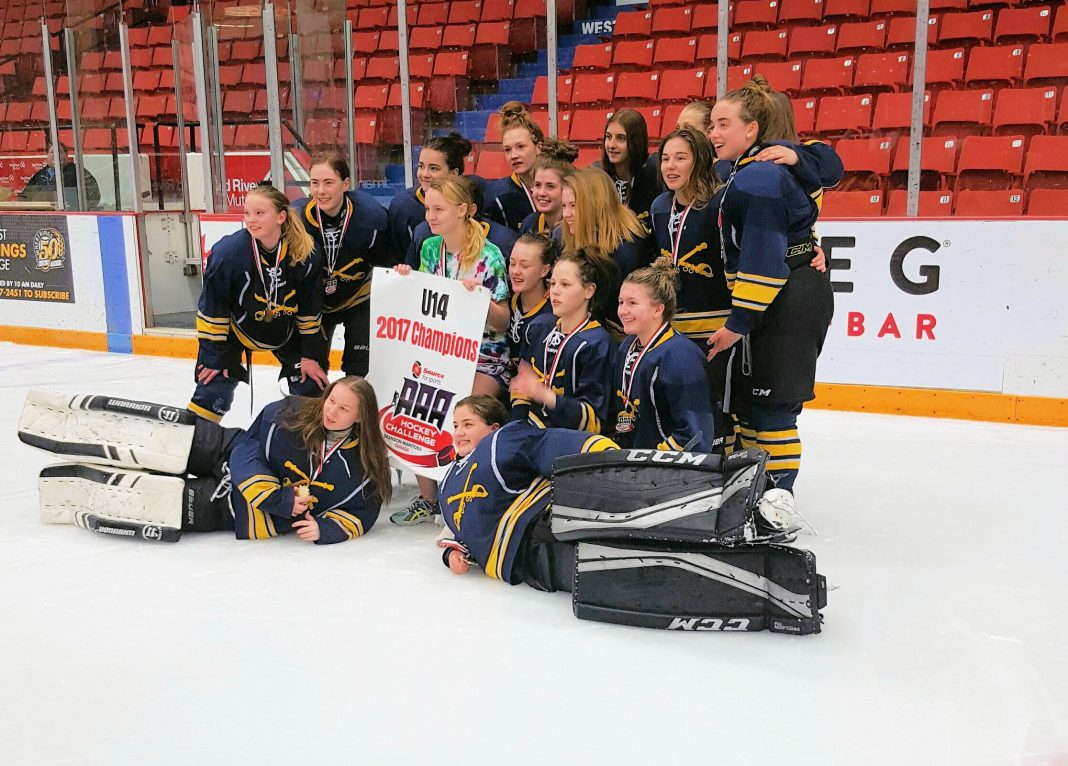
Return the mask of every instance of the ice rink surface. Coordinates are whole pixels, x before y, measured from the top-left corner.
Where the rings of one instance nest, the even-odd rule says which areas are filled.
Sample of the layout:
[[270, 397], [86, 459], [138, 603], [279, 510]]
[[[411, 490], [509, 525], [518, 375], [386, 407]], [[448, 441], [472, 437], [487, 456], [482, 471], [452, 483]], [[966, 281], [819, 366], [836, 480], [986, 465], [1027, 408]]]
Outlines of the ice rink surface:
[[[186, 536], [174, 545], [133, 542], [39, 521], [35, 485], [38, 470], [55, 459], [17, 442], [16, 423], [28, 388], [107, 394], [182, 405], [192, 391], [192, 361], [0, 345], [2, 478], [10, 505], [0, 517], [0, 645], [4, 654], [0, 700], [0, 764], [622, 764], [641, 763], [1068, 766], [1068, 505], [1063, 487], [1068, 455], [1068, 430], [819, 411], [805, 412], [801, 424], [806, 454], [798, 489], [799, 505], [820, 530], [819, 538], [805, 537], [832, 589], [821, 635], [669, 633], [580, 621], [572, 617], [569, 596], [504, 585], [476, 573], [456, 578], [442, 566], [431, 525], [398, 529], [383, 516], [365, 539], [329, 547], [315, 547], [291, 538], [241, 543], [222, 533]], [[273, 370], [256, 368], [257, 406], [278, 396]], [[248, 387], [241, 387], [228, 426], [250, 422]], [[409, 475], [393, 506], [405, 504], [415, 490]]]

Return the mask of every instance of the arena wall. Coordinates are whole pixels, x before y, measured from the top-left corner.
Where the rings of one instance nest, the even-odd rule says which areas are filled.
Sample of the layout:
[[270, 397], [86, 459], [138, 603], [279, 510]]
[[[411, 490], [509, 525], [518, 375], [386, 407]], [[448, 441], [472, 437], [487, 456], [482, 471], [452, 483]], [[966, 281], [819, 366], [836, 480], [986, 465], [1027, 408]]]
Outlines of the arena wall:
[[[1068, 220], [881, 219], [819, 222], [819, 231], [830, 261], [836, 297], [835, 316], [820, 363], [817, 407], [1068, 426], [1068, 268], [1055, 252], [1068, 237]], [[146, 331], [134, 216], [128, 215], [11, 214], [0, 218], [0, 279], [0, 340], [35, 344], [194, 358], [196, 346], [192, 333]], [[67, 258], [63, 266], [50, 268], [53, 283], [63, 268], [73, 290], [70, 302], [10, 293], [13, 273], [34, 273], [33, 240], [37, 230], [62, 227], [65, 223]], [[210, 216], [199, 222], [204, 242], [208, 243], [241, 226], [241, 216]], [[27, 261], [11, 257], [20, 241], [27, 246]]]

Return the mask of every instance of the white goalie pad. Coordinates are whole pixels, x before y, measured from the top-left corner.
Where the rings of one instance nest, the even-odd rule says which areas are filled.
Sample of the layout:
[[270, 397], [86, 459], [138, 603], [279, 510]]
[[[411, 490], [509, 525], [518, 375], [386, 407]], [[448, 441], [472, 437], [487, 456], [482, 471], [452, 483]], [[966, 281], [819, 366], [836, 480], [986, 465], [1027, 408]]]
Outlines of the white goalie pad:
[[[140, 536], [153, 540], [166, 539], [168, 530], [176, 540], [182, 524], [182, 512], [185, 495], [185, 481], [177, 477], [105, 468], [79, 464], [62, 464], [45, 467], [40, 474], [38, 483], [39, 501], [43, 520], [49, 523], [74, 524], [95, 531], [119, 535]], [[110, 531], [99, 527], [131, 531]]]
[[69, 396], [38, 390], [30, 390], [19, 423], [19, 439], [25, 443], [78, 462], [157, 471], [178, 475], [185, 473], [195, 430], [196, 416], [184, 409], [111, 397], [90, 395]]

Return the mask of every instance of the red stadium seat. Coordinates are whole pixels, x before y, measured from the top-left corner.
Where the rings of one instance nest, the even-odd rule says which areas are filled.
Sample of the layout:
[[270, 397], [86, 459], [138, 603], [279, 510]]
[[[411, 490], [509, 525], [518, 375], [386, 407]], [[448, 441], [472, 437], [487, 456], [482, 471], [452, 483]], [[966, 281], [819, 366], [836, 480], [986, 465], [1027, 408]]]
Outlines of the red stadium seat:
[[787, 58], [788, 36], [786, 30], [752, 30], [744, 35], [741, 57], [743, 61], [781, 61]]
[[475, 174], [485, 178], [500, 178], [508, 176], [511, 171], [503, 151], [484, 149], [480, 153], [476, 163]]
[[503, 21], [510, 22], [514, 16], [515, 4], [514, 0], [483, 0], [481, 22], [494, 22]]
[[815, 128], [818, 100], [814, 98], [800, 98], [798, 99], [793, 99], [791, 103], [794, 113], [797, 132], [802, 136], [811, 135], [815, 132]]
[[1062, 5], [1057, 11], [1053, 26], [1051, 33], [1051, 42], [1055, 43], [1062, 42], [1068, 42], [1068, 5]]
[[475, 22], [467, 24], [451, 24], [445, 28], [442, 40], [443, 47], [456, 50], [470, 50], [474, 44], [476, 37], [478, 26]]
[[[659, 72], [651, 71], [647, 72], [622, 72], [616, 79], [615, 100], [629, 106], [639, 103], [648, 104], [657, 101], [657, 94], [661, 85]], [[679, 71], [673, 71], [672, 74], [679, 74]]]
[[414, 80], [426, 81], [431, 79], [433, 75], [434, 55], [429, 53], [424, 54], [413, 54], [409, 56], [409, 71], [410, 77]]
[[929, 9], [931, 12], [942, 11], [961, 11], [966, 10], [969, 6], [968, 0], [929, 0]]
[[718, 30], [718, 21], [719, 7], [718, 3], [710, 3], [702, 2], [693, 4], [693, 16], [691, 26], [691, 31], [695, 33], [699, 31], [712, 31], [714, 32]]
[[449, 4], [444, 2], [439, 3], [422, 3], [415, 6], [418, 10], [418, 18], [417, 22], [420, 27], [444, 27], [448, 21]]
[[928, 51], [925, 77], [926, 85], [934, 90], [947, 87], [955, 87], [964, 80], [965, 51], [962, 47], [954, 49], [936, 49]]
[[434, 75], [450, 75], [456, 77], [465, 77], [468, 73], [470, 65], [470, 57], [468, 51], [442, 51], [435, 56]]
[[983, 10], [974, 12], [945, 14], [941, 19], [938, 40], [939, 44], [958, 44], [962, 43], [977, 44], [989, 43], [993, 37], [993, 26], [994, 12], [989, 10]]
[[377, 128], [378, 122], [377, 114], [362, 112], [355, 115], [354, 137], [357, 144], [364, 145], [377, 145], [378, 141], [378, 132]]
[[588, 167], [602, 158], [602, 147], [598, 146], [583, 146], [579, 147], [578, 156], [574, 164], [577, 168]]
[[255, 99], [255, 91], [246, 91], [230, 90], [223, 93], [223, 114], [229, 116], [236, 116], [240, 115], [246, 117], [252, 113], [254, 109]]
[[[662, 132], [663, 118], [663, 111], [660, 107], [654, 106], [649, 107], [639, 107], [636, 109], [643, 117], [646, 123], [649, 137], [651, 142], [659, 139], [664, 132], [670, 132], [670, 130]], [[669, 128], [674, 129], [674, 122]]]
[[878, 217], [882, 215], [883, 195], [878, 191], [829, 191], [824, 195], [821, 211], [821, 218], [865, 218]]
[[436, 51], [443, 46], [444, 27], [415, 27], [410, 30], [409, 39], [409, 49], [412, 51]]
[[841, 94], [851, 87], [853, 82], [855, 59], [851, 57], [830, 59], [814, 59], [806, 63], [802, 81], [802, 91], [811, 94], [820, 93]]
[[841, 139], [835, 146], [835, 150], [841, 159], [846, 171], [842, 181], [836, 188], [840, 190], [882, 190], [884, 181], [889, 176], [893, 141], [888, 138]]
[[848, 21], [859, 21], [868, 19], [870, 15], [870, 0], [825, 0], [825, 5], [823, 17], [824, 21], [837, 21], [841, 22]]
[[354, 32], [352, 38], [352, 44], [354, 53], [359, 54], [370, 55], [376, 52], [378, 45], [379, 33], [375, 31], [368, 31], [366, 32]]
[[613, 43], [577, 45], [572, 65], [572, 70], [608, 71], [611, 65]]
[[339, 144], [340, 126], [337, 121], [321, 118], [308, 119], [303, 138], [312, 148], [334, 148]]
[[610, 104], [614, 96], [616, 76], [612, 74], [588, 73], [583, 73], [574, 76], [574, 84], [569, 102], [576, 105]]
[[695, 64], [697, 49], [697, 37], [688, 38], [663, 38], [656, 41], [654, 50], [653, 65], [659, 68], [670, 68], [691, 67]]
[[796, 58], [803, 56], [830, 56], [835, 53], [837, 37], [839, 33], [837, 25], [831, 25], [822, 27], [797, 27], [790, 32], [789, 47], [789, 57]]
[[853, 87], [867, 91], [878, 91], [887, 90], [893, 92], [900, 90], [908, 81], [911, 70], [909, 54], [902, 52], [894, 52], [878, 54], [862, 54], [857, 59], [855, 76]]
[[1053, 84], [1059, 85], [1064, 83], [1068, 75], [1068, 43], [1058, 43], [1054, 44], [1033, 44], [1028, 51], [1024, 72], [1023, 82], [1028, 85]]
[[653, 15], [652, 11], [624, 11], [617, 15], [613, 31], [613, 38], [617, 39], [636, 38], [647, 38], [651, 36]]
[[934, 109], [932, 123], [932, 133], [937, 136], [952, 135], [958, 136], [981, 135], [988, 132], [993, 110], [993, 91], [988, 89], [974, 91], [944, 91], [939, 94]]
[[[921, 139], [920, 186], [922, 190], [943, 190], [950, 188], [950, 179], [955, 176], [958, 150], [960, 143], [955, 137], [931, 137]], [[893, 187], [903, 187], [908, 179], [910, 141], [908, 136], [902, 136], [897, 142], [891, 167], [890, 182]]]
[[[669, 134], [678, 127], [678, 119], [686, 105], [680, 104], [668, 104], [662, 109], [661, 122], [660, 138]], [[658, 147], [653, 147], [653, 152], [658, 151]]]
[[[914, 50], [916, 41], [916, 20], [914, 16], [896, 16], [888, 20], [886, 45], [887, 49], [894, 50], [901, 49]], [[928, 41], [928, 48], [940, 42], [939, 35], [939, 17], [929, 17], [927, 29]]]
[[704, 69], [692, 69], [690, 70], [666, 70], [661, 77], [660, 85], [657, 98], [661, 102], [687, 102], [703, 98], [707, 84], [706, 73]]
[[881, 16], [895, 16], [905, 14], [910, 15], [914, 15], [916, 11], [916, 0], [871, 0], [870, 16], [874, 17]]
[[[756, 64], [747, 64], [743, 65], [737, 65], [728, 67], [727, 83], [727, 91], [734, 90], [743, 86], [751, 79], [755, 73]], [[710, 69], [710, 74], [706, 88], [705, 98], [711, 103], [717, 96], [716, 72]]]
[[388, 7], [384, 6], [380, 7], [371, 7], [361, 8], [358, 14], [357, 21], [354, 25], [354, 29], [365, 30], [381, 30], [387, 28], [389, 11]]
[[1024, 89], [1002, 89], [997, 95], [992, 121], [993, 135], [1021, 134], [1029, 137], [1044, 133], [1051, 128], [1055, 119], [1056, 91], [1053, 87]]
[[1018, 8], [1006, 8], [998, 13], [993, 40], [994, 44], [1003, 43], [1017, 43], [1046, 42], [1049, 38], [1053, 17], [1050, 7], [1045, 6]]
[[873, 98], [869, 93], [849, 96], [829, 96], [821, 99], [815, 128], [816, 133], [822, 136], [856, 135], [869, 132], [871, 125]]
[[[946, 191], [919, 191], [918, 216], [946, 218], [952, 217], [953, 193]], [[905, 217], [907, 212], [908, 191], [900, 189], [890, 191], [886, 212], [887, 217]]]
[[385, 29], [380, 32], [377, 53], [399, 52], [399, 38], [397, 29]]
[[1018, 189], [993, 191], [980, 191], [968, 190], [957, 193], [954, 215], [960, 217], [992, 218], [1019, 217], [1023, 215], [1023, 192]]
[[389, 92], [389, 84], [369, 84], [367, 85], [358, 85], [355, 89], [355, 98], [354, 105], [356, 110], [371, 111], [379, 111], [385, 107], [388, 100]]
[[778, 17], [778, 23], [783, 26], [807, 25], [817, 25], [822, 23], [825, 8], [823, 0], [781, 0], [781, 5]]
[[974, 47], [969, 54], [965, 77], [965, 85], [970, 87], [1010, 85], [1020, 79], [1023, 73], [1024, 49], [1021, 45], [1012, 46]]
[[[409, 96], [411, 108], [420, 110], [425, 107], [426, 99], [425, 83], [412, 82], [409, 87]], [[400, 82], [392, 82], [389, 87], [389, 94], [387, 102], [387, 107], [398, 107], [402, 106], [402, 102], [403, 90]]]
[[1009, 189], [1019, 185], [1023, 170], [1024, 147], [1025, 141], [1023, 136], [968, 136], [963, 142], [957, 168], [957, 179], [955, 188], [958, 192], [965, 189], [976, 190]]
[[[714, 34], [707, 34], [698, 36], [698, 45], [696, 57], [697, 62], [714, 62], [718, 60], [718, 36]], [[728, 43], [728, 57], [731, 62], [737, 60], [740, 56], [742, 41], [742, 34], [731, 34]]]
[[234, 142], [235, 148], [244, 149], [262, 149], [268, 145], [268, 137], [267, 126], [262, 124], [243, 124], [237, 126]]
[[734, 17], [731, 26], [731, 30], [760, 29], [769, 29], [774, 27], [778, 20], [778, 0], [741, 0], [734, 5]]
[[841, 55], [849, 53], [859, 53], [879, 51], [884, 50], [887, 33], [887, 22], [883, 20], [866, 22], [843, 23], [838, 32], [838, 37], [835, 52]]
[[596, 109], [594, 110], [579, 110], [572, 113], [570, 121], [570, 130], [567, 139], [573, 143], [590, 143], [595, 142], [599, 143], [603, 141], [607, 122], [613, 110], [605, 109]]
[[[546, 106], [548, 103], [548, 78], [545, 76], [539, 76], [536, 80], [531, 102], [532, 106]], [[557, 92], [558, 102], [563, 103], [570, 103], [572, 90], [574, 83], [574, 77], [569, 75], [563, 76], [557, 77]], [[488, 136], [486, 141], [489, 142]]]
[[387, 55], [373, 57], [367, 60], [364, 76], [364, 80], [370, 80], [379, 83], [389, 83], [397, 79], [399, 75], [399, 58], [395, 56]]
[[452, 0], [449, 6], [448, 24], [470, 24], [477, 23], [480, 19], [482, 11], [481, 4], [481, 0]]
[[667, 7], [659, 8], [653, 12], [651, 31], [652, 36], [684, 36], [690, 34], [692, 26], [693, 6], [680, 6], [678, 7]]
[[1027, 205], [1027, 216], [1060, 218], [1065, 216], [1068, 209], [1068, 189], [1036, 189], [1030, 193]]
[[478, 80], [497, 80], [507, 76], [511, 69], [512, 57], [510, 45], [510, 21], [484, 21], [479, 24], [474, 46], [471, 51], [471, 78]]
[[[1029, 189], [1046, 188], [1068, 189], [1068, 136], [1035, 136], [1031, 141], [1024, 170], [1025, 187]], [[1061, 213], [1068, 216], [1068, 208]]]
[[[888, 134], [908, 133], [911, 126], [912, 102], [912, 92], [902, 92], [900, 93], [883, 93], [878, 96], [872, 121], [872, 131], [877, 133]], [[923, 113], [923, 124], [926, 128], [930, 125], [931, 103], [931, 97], [930, 92], [926, 92], [924, 98]]]
[[612, 66], [618, 68], [641, 69], [648, 69], [652, 67], [654, 44], [653, 40], [623, 40], [616, 43], [613, 52]]
[[772, 88], [788, 95], [793, 96], [800, 92], [801, 88], [802, 66], [800, 62], [772, 62], [753, 65], [753, 71], [764, 76], [768, 81]]
[[1058, 133], [1063, 134], [1068, 134], [1068, 87], [1067, 85], [1062, 93], [1060, 101], [1060, 108], [1056, 120], [1056, 128]]

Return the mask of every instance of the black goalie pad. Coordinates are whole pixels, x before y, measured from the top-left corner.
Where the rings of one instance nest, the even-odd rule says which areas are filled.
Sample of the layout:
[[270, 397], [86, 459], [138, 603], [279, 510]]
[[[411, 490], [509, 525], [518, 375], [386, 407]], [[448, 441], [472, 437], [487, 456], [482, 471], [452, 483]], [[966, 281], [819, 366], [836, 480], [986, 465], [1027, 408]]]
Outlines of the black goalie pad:
[[759, 449], [744, 450], [725, 457], [701, 453], [633, 449], [604, 451], [556, 459], [552, 480], [552, 532], [557, 539], [567, 541], [594, 540], [635, 540], [702, 543], [741, 544], [754, 537], [753, 510], [764, 491], [767, 454]]
[[810, 551], [774, 545], [741, 546], [732, 548], [702, 545], [634, 547], [617, 544], [581, 543], [577, 546], [573, 600], [574, 614], [579, 618], [611, 623], [670, 630], [701, 631], [768, 631], [801, 635], [821, 632], [820, 608], [826, 606], [826, 581], [816, 571], [815, 557]]

